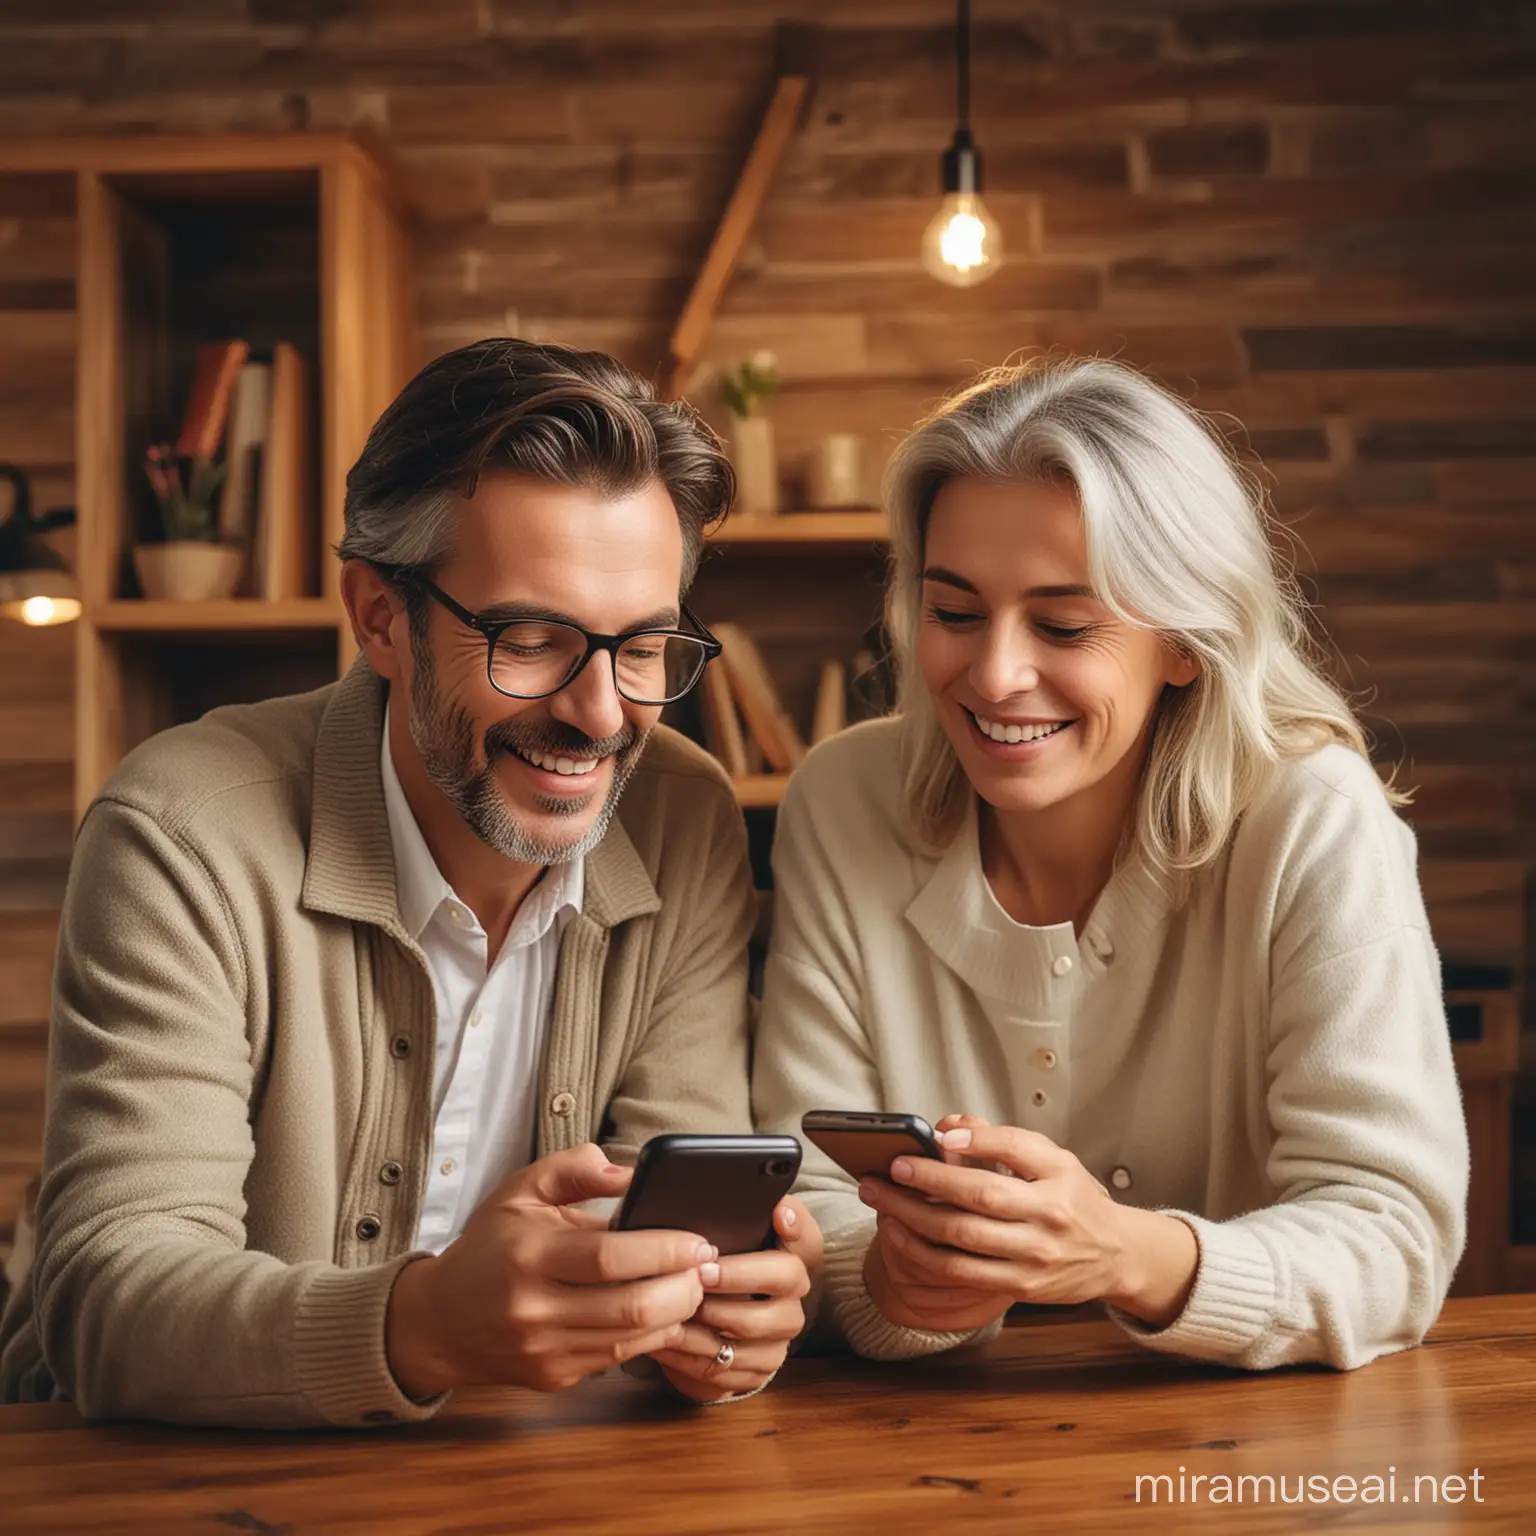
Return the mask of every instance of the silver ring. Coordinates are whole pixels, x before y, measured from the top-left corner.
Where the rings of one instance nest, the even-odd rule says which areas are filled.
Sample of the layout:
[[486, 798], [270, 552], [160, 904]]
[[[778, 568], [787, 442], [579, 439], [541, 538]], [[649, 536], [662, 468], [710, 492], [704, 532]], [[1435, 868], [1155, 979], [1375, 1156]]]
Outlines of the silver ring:
[[733, 1343], [729, 1340], [723, 1340], [719, 1349], [714, 1358], [714, 1363], [722, 1369], [729, 1369], [734, 1362], [736, 1352]]

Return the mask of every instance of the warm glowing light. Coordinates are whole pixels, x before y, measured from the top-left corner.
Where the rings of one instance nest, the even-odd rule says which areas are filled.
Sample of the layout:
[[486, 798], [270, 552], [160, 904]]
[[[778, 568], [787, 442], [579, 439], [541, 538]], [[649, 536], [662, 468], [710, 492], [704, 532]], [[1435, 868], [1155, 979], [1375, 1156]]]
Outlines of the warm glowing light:
[[1001, 263], [1001, 233], [977, 194], [961, 192], [946, 196], [925, 234], [922, 253], [924, 268], [933, 276], [956, 287], [972, 286], [993, 274]]
[[81, 606], [78, 600], [67, 598], [52, 598], [45, 596], [32, 596], [18, 603], [3, 605], [4, 611], [24, 624], [35, 627], [39, 627], [69, 622], [79, 618]]

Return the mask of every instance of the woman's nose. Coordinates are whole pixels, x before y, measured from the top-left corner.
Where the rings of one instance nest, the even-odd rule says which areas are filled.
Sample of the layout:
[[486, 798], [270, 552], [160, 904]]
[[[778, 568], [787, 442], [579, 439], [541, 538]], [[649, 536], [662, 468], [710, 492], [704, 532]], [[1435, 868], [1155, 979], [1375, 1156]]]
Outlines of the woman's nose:
[[1030, 692], [1039, 686], [1040, 674], [1033, 647], [1027, 638], [1011, 627], [992, 627], [983, 637], [981, 650], [970, 670], [971, 687], [983, 698], [1000, 702], [1016, 694]]

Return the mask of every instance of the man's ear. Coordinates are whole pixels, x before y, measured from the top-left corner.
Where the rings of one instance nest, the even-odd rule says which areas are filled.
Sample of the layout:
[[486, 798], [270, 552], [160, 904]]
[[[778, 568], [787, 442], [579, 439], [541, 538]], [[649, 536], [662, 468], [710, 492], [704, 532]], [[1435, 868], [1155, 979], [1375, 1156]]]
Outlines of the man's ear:
[[403, 599], [372, 565], [361, 559], [350, 559], [343, 562], [340, 578], [340, 591], [356, 641], [376, 674], [392, 682], [403, 680], [409, 643], [408, 624]]

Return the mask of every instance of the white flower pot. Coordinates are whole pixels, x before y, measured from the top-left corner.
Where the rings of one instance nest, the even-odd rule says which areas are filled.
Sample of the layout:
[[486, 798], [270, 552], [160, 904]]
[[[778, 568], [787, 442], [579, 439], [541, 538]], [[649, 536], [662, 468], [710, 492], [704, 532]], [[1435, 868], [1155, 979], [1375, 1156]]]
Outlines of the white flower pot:
[[730, 435], [732, 461], [737, 477], [736, 511], [742, 515], [773, 515], [779, 511], [779, 480], [772, 422], [766, 416], [732, 417]]
[[179, 601], [203, 601], [230, 598], [238, 585], [242, 571], [243, 553], [237, 546], [189, 540], [136, 546], [133, 551], [133, 563], [145, 598]]

